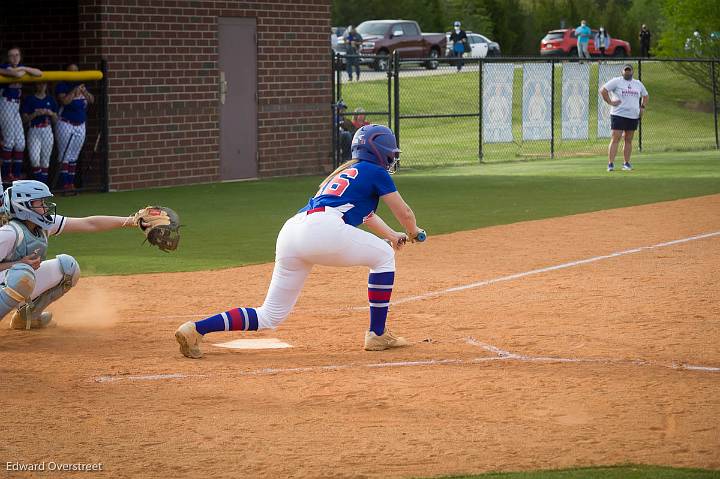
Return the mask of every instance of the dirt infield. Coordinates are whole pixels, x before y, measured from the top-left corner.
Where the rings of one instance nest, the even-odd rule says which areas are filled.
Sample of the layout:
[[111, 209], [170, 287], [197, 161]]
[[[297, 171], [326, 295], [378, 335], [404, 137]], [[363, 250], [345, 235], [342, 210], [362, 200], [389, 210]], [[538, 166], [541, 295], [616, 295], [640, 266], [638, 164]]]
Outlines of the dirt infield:
[[53, 308], [59, 325], [42, 331], [18, 332], [0, 326], [0, 407], [3, 429], [0, 445], [0, 477], [8, 462], [102, 463], [107, 477], [403, 477], [634, 462], [720, 469], [720, 235], [696, 237], [720, 231], [720, 195], [705, 197], [497, 227], [430, 238], [425, 245], [412, 245], [398, 255], [398, 276], [391, 309], [390, 328], [414, 342], [410, 348], [374, 353], [362, 351], [362, 338], [367, 325], [365, 270], [317, 268], [311, 275], [295, 312], [277, 331], [255, 333], [253, 337], [278, 338], [293, 345], [293, 349], [231, 352], [207, 344], [245, 337], [241, 332], [208, 335], [204, 360], [192, 361], [181, 357], [172, 334], [180, 322], [235, 307], [261, 304], [273, 265], [262, 265], [211, 272], [86, 278]]

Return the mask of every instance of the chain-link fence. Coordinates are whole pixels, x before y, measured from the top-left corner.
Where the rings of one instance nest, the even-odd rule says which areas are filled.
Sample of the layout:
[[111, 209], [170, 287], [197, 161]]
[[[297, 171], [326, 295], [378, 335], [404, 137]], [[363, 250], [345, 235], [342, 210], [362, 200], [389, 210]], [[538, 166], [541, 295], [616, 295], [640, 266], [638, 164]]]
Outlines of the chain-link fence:
[[[628, 62], [634, 69], [634, 78], [642, 81], [649, 93], [649, 102], [634, 141], [635, 148], [645, 152], [706, 150], [719, 148], [717, 119], [720, 60], [675, 60], [607, 58], [582, 62], [572, 59], [522, 58], [494, 58], [440, 59], [438, 69], [424, 70], [420, 59], [399, 61], [391, 57], [386, 72], [360, 67], [360, 78], [350, 81], [345, 70], [338, 70], [335, 79], [335, 98], [344, 102], [349, 108], [339, 118], [351, 116], [355, 107], [362, 107], [367, 111], [366, 120], [391, 126], [398, 136], [403, 151], [402, 167], [426, 167], [547, 158], [605, 155], [610, 136], [609, 107], [597, 93], [606, 81], [622, 75], [622, 66]], [[376, 66], [375, 57], [362, 58], [362, 64]]]

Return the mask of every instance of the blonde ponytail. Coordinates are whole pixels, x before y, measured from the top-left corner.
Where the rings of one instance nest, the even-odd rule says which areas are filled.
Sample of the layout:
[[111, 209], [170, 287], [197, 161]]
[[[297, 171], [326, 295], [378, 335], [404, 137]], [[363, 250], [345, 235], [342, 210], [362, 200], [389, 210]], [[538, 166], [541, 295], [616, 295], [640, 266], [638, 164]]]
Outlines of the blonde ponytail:
[[344, 170], [357, 163], [360, 160], [354, 159], [349, 160], [343, 163], [326, 177], [319, 185], [321, 189], [339, 173]]

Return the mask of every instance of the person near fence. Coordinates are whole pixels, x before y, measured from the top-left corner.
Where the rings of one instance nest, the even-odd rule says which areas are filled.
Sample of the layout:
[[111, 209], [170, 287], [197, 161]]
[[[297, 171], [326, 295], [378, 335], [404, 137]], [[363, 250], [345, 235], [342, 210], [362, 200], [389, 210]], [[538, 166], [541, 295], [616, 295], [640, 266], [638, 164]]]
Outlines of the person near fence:
[[453, 48], [452, 53], [453, 57], [457, 58], [456, 63], [457, 71], [460, 71], [464, 65], [463, 56], [468, 46], [469, 46], [467, 34], [461, 27], [461, 21], [454, 21], [454, 30], [450, 35], [450, 39], [453, 43]]
[[628, 171], [633, 169], [631, 164], [632, 142], [634, 134], [638, 127], [641, 118], [647, 105], [649, 95], [644, 85], [638, 80], [633, 79], [633, 66], [626, 63], [622, 68], [622, 76], [612, 78], [600, 88], [600, 94], [605, 102], [611, 106], [610, 116], [611, 120], [611, 139], [608, 151], [608, 162], [607, 171], [611, 173], [614, 169], [614, 162], [620, 140], [624, 135], [624, 146], [623, 153], [624, 159], [623, 170]]
[[651, 32], [645, 24], [643, 24], [639, 33], [639, 37], [641, 48], [641, 57], [649, 57], [650, 55]]
[[[0, 84], [0, 131], [2, 135], [2, 166], [1, 170], [2, 181], [9, 183], [16, 179], [21, 179], [23, 172], [23, 165], [25, 146], [25, 134], [20, 113], [20, 107], [22, 92], [22, 83], [12, 83], [10, 84]], [[20, 78], [26, 75], [41, 76], [43, 71], [21, 64], [21, 50], [17, 47], [11, 47], [7, 52], [7, 62], [0, 65], [0, 75], [11, 77]]]
[[21, 110], [25, 121], [29, 126], [27, 136], [27, 146], [34, 179], [48, 185], [48, 176], [49, 164], [54, 142], [52, 126], [56, 124], [58, 107], [52, 96], [47, 93], [48, 87], [46, 82], [35, 83], [35, 94], [27, 97], [23, 100]]
[[[369, 268], [367, 287], [369, 303], [369, 328], [365, 331], [364, 350], [377, 351], [409, 345], [408, 341], [391, 333], [385, 326], [395, 277], [395, 251], [411, 240], [423, 241], [426, 233], [418, 227], [414, 213], [401, 196], [390, 175], [400, 155], [395, 136], [389, 128], [381, 125], [367, 125], [356, 131], [352, 144], [352, 160], [341, 165], [321, 183], [318, 191], [300, 211], [286, 221], [277, 238], [275, 267], [265, 300], [261, 307], [240, 307], [216, 314], [199, 321], [189, 321], [181, 325], [175, 333], [182, 355], [198, 360], [203, 355], [199, 345], [207, 333], [236, 330], [253, 331], [277, 328], [290, 314], [314, 265], [341, 267], [362, 266]], [[375, 212], [381, 199], [406, 231], [400, 233], [389, 227]], [[375, 234], [359, 229], [359, 225], [364, 225]]]
[[342, 99], [336, 103], [336, 107], [335, 126], [337, 129], [341, 161], [348, 161], [351, 157], [351, 146], [353, 134], [351, 132], [352, 128], [352, 124], [349, 118], [347, 118], [347, 106]]
[[600, 51], [601, 57], [605, 57], [605, 52], [608, 47], [609, 49], [610, 41], [610, 37], [602, 25], [598, 31], [595, 35], [594, 40], [596, 48]]
[[347, 29], [345, 36], [347, 73], [350, 81], [352, 81], [352, 71], [354, 66], [356, 74], [356, 79], [359, 80], [360, 74], [360, 60], [358, 57], [363, 39], [360, 33], [355, 30], [351, 24]]
[[363, 126], [369, 125], [371, 123], [366, 119], [365, 110], [361, 107], [359, 107], [354, 110], [351, 122], [353, 130], [350, 132], [354, 135], [355, 131], [356, 131]]
[[586, 20], [582, 20], [580, 26], [576, 28], [575, 33], [577, 40], [577, 45], [578, 57], [581, 59], [585, 58], [589, 59], [590, 57], [588, 46], [589, 46], [589, 41], [592, 34], [592, 30], [587, 24]]
[[[89, 92], [83, 83], [69, 82], [61, 82], [56, 85], [56, 93], [60, 107], [60, 120], [57, 125], [58, 143], [58, 154], [62, 177], [63, 189], [69, 192], [73, 191], [75, 187], [75, 181], [76, 165], [85, 140], [87, 111], [88, 105], [94, 103], [94, 96]], [[78, 71], [78, 66], [70, 63], [65, 70], [72, 71]]]

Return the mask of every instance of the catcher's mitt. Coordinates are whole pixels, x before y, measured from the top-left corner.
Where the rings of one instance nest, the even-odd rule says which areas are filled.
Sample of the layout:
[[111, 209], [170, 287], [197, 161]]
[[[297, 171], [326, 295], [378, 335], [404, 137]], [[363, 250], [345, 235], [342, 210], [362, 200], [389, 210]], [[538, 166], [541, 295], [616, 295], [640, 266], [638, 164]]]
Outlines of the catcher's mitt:
[[163, 251], [171, 251], [176, 249], [178, 245], [180, 237], [179, 231], [180, 223], [178, 214], [170, 208], [158, 206], [149, 206], [141, 209], [131, 217], [132, 224], [139, 227], [145, 235], [148, 242], [152, 245], [156, 246]]

